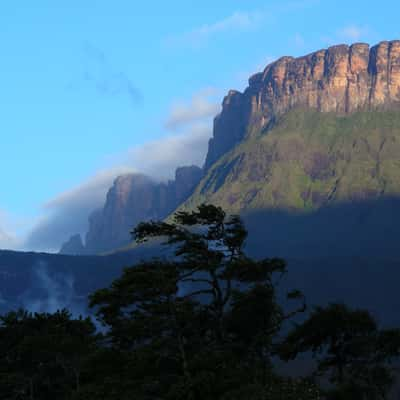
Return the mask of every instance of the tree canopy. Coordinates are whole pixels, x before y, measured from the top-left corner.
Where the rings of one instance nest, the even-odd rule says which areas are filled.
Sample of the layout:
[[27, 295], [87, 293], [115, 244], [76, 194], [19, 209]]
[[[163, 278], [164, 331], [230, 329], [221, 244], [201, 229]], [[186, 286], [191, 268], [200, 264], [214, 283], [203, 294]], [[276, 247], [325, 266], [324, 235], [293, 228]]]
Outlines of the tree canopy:
[[[139, 224], [132, 233], [136, 241], [141, 242], [157, 237], [164, 237], [164, 245], [174, 248], [174, 258], [149, 261], [125, 270], [124, 274], [108, 288], [97, 292], [91, 296], [91, 305], [96, 307], [98, 317], [109, 329], [108, 337], [117, 349], [133, 351], [134, 356], [147, 361], [150, 367], [143, 376], [142, 368], [132, 373], [142, 396], [158, 393], [166, 398], [177, 399], [217, 399], [236, 390], [243, 391], [245, 387], [265, 387], [273, 373], [271, 368], [272, 340], [280, 329], [283, 320], [289, 317], [277, 303], [273, 275], [286, 272], [285, 262], [280, 259], [267, 259], [256, 261], [246, 256], [243, 250], [247, 233], [239, 216], [227, 216], [221, 208], [209, 205], [201, 205], [196, 211], [176, 213], [174, 222], [149, 222]], [[290, 296], [301, 301], [294, 313], [305, 310], [301, 293], [294, 292]]]
[[[400, 334], [398, 329], [381, 330], [372, 316], [366, 310], [353, 310], [341, 304], [318, 307], [286, 334], [282, 329], [283, 323], [306, 311], [305, 297], [297, 289], [287, 293], [287, 304], [278, 303], [277, 283], [287, 269], [285, 261], [279, 258], [253, 259], [245, 254], [246, 230], [239, 216], [228, 216], [221, 208], [202, 204], [197, 210], [177, 212], [171, 222], [152, 221], [139, 224], [131, 233], [138, 243], [160, 238], [170, 251], [169, 257], [147, 260], [125, 269], [122, 275], [107, 287], [90, 294], [90, 304], [101, 326], [99, 331], [90, 318], [73, 318], [66, 309], [53, 314], [18, 311], [0, 317], [0, 399], [137, 400], [305, 400], [330, 399], [372, 400], [385, 398], [394, 380], [390, 363], [399, 356]], [[275, 367], [277, 356], [288, 363], [303, 352], [310, 352], [316, 359], [316, 371], [313, 375], [293, 378], [279, 374]]]
[[369, 312], [365, 310], [351, 309], [344, 304], [333, 303], [325, 307], [316, 307], [307, 320], [302, 324], [295, 327], [288, 335], [279, 348], [279, 352], [282, 358], [286, 360], [295, 359], [299, 353], [310, 351], [317, 362], [315, 376], [326, 376], [334, 387], [329, 396], [333, 399], [351, 398], [364, 399], [384, 399], [394, 381], [393, 372], [389, 365], [400, 355], [400, 329], [379, 329], [375, 320]]

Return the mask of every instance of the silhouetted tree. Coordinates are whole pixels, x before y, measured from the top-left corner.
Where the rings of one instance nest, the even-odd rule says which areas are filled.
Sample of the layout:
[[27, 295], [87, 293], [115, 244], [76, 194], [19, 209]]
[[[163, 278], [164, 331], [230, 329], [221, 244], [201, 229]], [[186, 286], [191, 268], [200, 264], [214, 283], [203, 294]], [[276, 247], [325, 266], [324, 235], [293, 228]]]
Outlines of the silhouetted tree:
[[334, 389], [330, 391], [329, 398], [336, 399], [384, 399], [393, 381], [392, 371], [389, 366], [391, 361], [399, 356], [400, 346], [400, 330], [396, 329], [379, 330], [374, 318], [366, 310], [352, 310], [343, 304], [332, 304], [327, 307], [317, 307], [306, 321], [293, 329], [279, 348], [279, 353], [283, 359], [288, 360], [296, 358], [299, 353], [311, 351], [317, 362], [316, 375], [328, 377], [331, 383], [335, 385]]
[[43, 313], [29, 313], [23, 310], [16, 312], [11, 312], [0, 318], [0, 398], [7, 399], [68, 399], [71, 394], [80, 390], [80, 380], [86, 358], [93, 352], [96, 341], [95, 328], [90, 319], [73, 319], [68, 311], [62, 310], [53, 314]]
[[91, 296], [91, 306], [96, 307], [98, 317], [109, 329], [108, 336], [111, 345], [118, 351], [130, 353], [130, 382], [134, 382], [136, 398], [189, 399], [220, 399], [229, 392], [233, 399], [236, 391], [242, 392], [248, 388], [255, 397], [254, 390], [258, 390], [258, 396], [264, 396], [268, 386], [274, 382], [271, 362], [272, 340], [279, 330], [284, 320], [305, 309], [303, 297], [300, 292], [291, 292], [290, 297], [301, 301], [300, 306], [286, 316], [277, 303], [273, 275], [285, 273], [285, 261], [278, 259], [252, 260], [244, 254], [243, 249], [247, 233], [240, 218], [236, 216], [227, 217], [221, 208], [210, 205], [202, 205], [194, 212], [176, 212], [174, 222], [152, 222], [142, 223], [132, 232], [137, 242], [143, 242], [152, 238], [163, 237], [166, 245], [174, 249], [174, 258], [167, 260], [153, 260], [127, 269], [109, 288], [98, 291]]

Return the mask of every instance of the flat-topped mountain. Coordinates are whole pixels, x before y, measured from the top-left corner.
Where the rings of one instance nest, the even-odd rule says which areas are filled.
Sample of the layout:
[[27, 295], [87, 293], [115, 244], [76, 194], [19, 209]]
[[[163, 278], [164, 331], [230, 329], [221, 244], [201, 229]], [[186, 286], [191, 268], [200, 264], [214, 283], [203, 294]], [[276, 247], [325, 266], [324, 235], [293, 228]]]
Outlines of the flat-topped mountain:
[[294, 108], [300, 108], [342, 114], [346, 114], [361, 110], [389, 108], [399, 105], [400, 99], [400, 40], [382, 42], [370, 48], [368, 44], [357, 43], [350, 46], [344, 45], [333, 46], [325, 50], [320, 50], [300, 58], [283, 57], [267, 66], [264, 71], [250, 77], [248, 88], [242, 93], [232, 90], [224, 99], [222, 112], [215, 119], [213, 137], [210, 142], [205, 168], [209, 169], [213, 163], [247, 136], [258, 133], [268, 128], [276, 118]]
[[[267, 66], [263, 71], [250, 77], [249, 85], [243, 93], [231, 90], [224, 99], [221, 113], [215, 117], [214, 128], [204, 167], [187, 167], [178, 169], [175, 181], [161, 184], [141, 175], [130, 175], [118, 178], [109, 192], [103, 209], [92, 214], [84, 251], [89, 254], [112, 250], [130, 242], [129, 231], [141, 220], [165, 218], [178, 207], [190, 209], [203, 202], [220, 205], [229, 212], [245, 215], [263, 212], [267, 217], [265, 224], [293, 231], [293, 240], [303, 243], [298, 249], [317, 246], [302, 242], [317, 237], [323, 242], [338, 235], [343, 238], [347, 235], [346, 248], [357, 249], [347, 237], [359, 238], [365, 234], [364, 244], [389, 233], [394, 238], [394, 220], [385, 211], [385, 198], [390, 197], [390, 211], [396, 215], [400, 190], [400, 41], [386, 41], [372, 47], [367, 44], [339, 45], [298, 58], [283, 57]], [[335, 207], [334, 212], [323, 212], [312, 219], [314, 225], [319, 227], [330, 225], [331, 230], [307, 232], [307, 219], [279, 218], [272, 218], [271, 213], [313, 213], [328, 207]], [[277, 248], [290, 247], [287, 233], [274, 236]], [[262, 241], [261, 218], [251, 218], [253, 231], [258, 233], [258, 239]], [[345, 203], [346, 220], [341, 221], [338, 207]], [[79, 239], [75, 238], [69, 245], [81, 249]], [[300, 220], [303, 227], [293, 228]], [[376, 249], [375, 256], [382, 250]]]
[[168, 182], [158, 182], [142, 174], [128, 174], [118, 177], [108, 192], [103, 208], [93, 212], [89, 218], [89, 229], [86, 235], [84, 246], [79, 235], [72, 236], [62, 247], [60, 254], [96, 254], [111, 251], [128, 244], [131, 239], [130, 232], [138, 223], [152, 219], [157, 220], [165, 218], [192, 194], [202, 175], [202, 169], [195, 166], [187, 166], [176, 169], [175, 179]]
[[[367, 45], [337, 46], [298, 58], [284, 57], [250, 78], [248, 88], [242, 93], [231, 91], [224, 100], [222, 113], [215, 118], [213, 135], [204, 169], [188, 167], [178, 169], [175, 180], [168, 183], [158, 183], [142, 175], [120, 176], [109, 191], [104, 207], [93, 215], [85, 243], [75, 236], [64, 249], [76, 254], [75, 248], [88, 253], [115, 249], [130, 240], [129, 231], [142, 219], [163, 219], [179, 207], [190, 209], [203, 202], [220, 205], [229, 212], [242, 214], [249, 232], [246, 250], [255, 257], [280, 256], [288, 259], [290, 286], [303, 290], [310, 305], [343, 300], [357, 307], [366, 307], [382, 317], [382, 322], [398, 324], [398, 297], [400, 217], [400, 41], [382, 42], [371, 48]], [[104, 257], [75, 257], [1, 253], [0, 258], [0, 277], [9, 289], [2, 292], [5, 305], [29, 304], [39, 298], [44, 307], [76, 301], [83, 308], [83, 299], [88, 292], [111, 281], [121, 268], [140, 259], [160, 254], [160, 248], [137, 246], [130, 252], [117, 252]], [[69, 288], [69, 298], [59, 297], [60, 288]], [[15, 265], [22, 265], [21, 271], [15, 276]], [[56, 282], [48, 289], [48, 281]]]
[[334, 248], [337, 254], [355, 255], [372, 254], [379, 256], [398, 253], [400, 200], [400, 40], [381, 43], [371, 48], [365, 44], [335, 46], [300, 58], [285, 57], [267, 66], [263, 72], [252, 76], [244, 93], [230, 91], [224, 100], [222, 112], [215, 118], [213, 137], [210, 141], [204, 176], [192, 195], [181, 207], [190, 210], [203, 202], [219, 205], [229, 212], [238, 213], [247, 218], [250, 230], [249, 246], [260, 254], [288, 256], [317, 254], [326, 255]]

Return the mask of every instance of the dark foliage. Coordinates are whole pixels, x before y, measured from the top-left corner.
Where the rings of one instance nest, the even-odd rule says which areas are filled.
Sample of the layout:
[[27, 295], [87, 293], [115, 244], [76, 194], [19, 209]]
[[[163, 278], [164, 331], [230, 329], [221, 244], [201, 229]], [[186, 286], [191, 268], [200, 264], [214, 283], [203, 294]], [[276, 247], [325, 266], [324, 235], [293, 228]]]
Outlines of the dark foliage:
[[[282, 324], [306, 309], [303, 294], [296, 290], [288, 293], [287, 300], [295, 303], [291, 311], [287, 304], [284, 309], [277, 301], [276, 283], [286, 271], [285, 261], [278, 259], [253, 260], [243, 252], [247, 233], [239, 216], [226, 216], [222, 208], [204, 204], [194, 212], [177, 212], [174, 222], [150, 222], [141, 224], [132, 232], [138, 243], [160, 237], [175, 252], [172, 258], [141, 262], [128, 269], [108, 287], [97, 291], [90, 296], [90, 303], [103, 327], [103, 334], [98, 333], [90, 319], [75, 319], [65, 310], [52, 314], [31, 314], [24, 311], [9, 313], [0, 319], [0, 399], [66, 399], [212, 400], [260, 399], [271, 400], [314, 400], [322, 398], [317, 382], [319, 376], [328, 376], [331, 385], [325, 396], [330, 399], [370, 400], [384, 398], [393, 380], [389, 362], [399, 355], [400, 335], [398, 330], [379, 330], [375, 321], [366, 311], [352, 311], [342, 304], [316, 309], [303, 324], [297, 326], [282, 340]], [[276, 354], [288, 361], [309, 350], [317, 357], [318, 363], [314, 376], [295, 379], [279, 376], [273, 367]]]
[[117, 350], [131, 352], [133, 359], [140, 357], [141, 363], [139, 368], [132, 368], [130, 379], [134, 381], [136, 396], [177, 399], [219, 399], [230, 393], [233, 399], [235, 391], [253, 390], [259, 386], [264, 391], [272, 373], [271, 360], [273, 338], [279, 332], [282, 322], [293, 314], [305, 310], [301, 293], [292, 293], [290, 297], [300, 301], [300, 306], [286, 316], [276, 300], [273, 275], [285, 273], [285, 262], [279, 259], [253, 260], [244, 255], [243, 248], [247, 233], [239, 217], [227, 217], [221, 208], [203, 204], [194, 212], [177, 212], [174, 223], [158, 222], [141, 223], [133, 232], [135, 239], [140, 242], [164, 236], [166, 245], [175, 247], [175, 257], [172, 261], [158, 260], [147, 262], [125, 270], [121, 278], [115, 281], [110, 288], [99, 291], [91, 296], [91, 305], [96, 307], [98, 317], [109, 329], [108, 339]]
[[317, 307], [303, 324], [296, 326], [278, 348], [278, 352], [283, 359], [287, 360], [294, 359], [299, 353], [311, 351], [317, 362], [316, 376], [326, 376], [335, 387], [329, 393], [328, 399], [372, 399], [385, 398], [394, 380], [391, 364], [400, 354], [400, 330], [396, 329], [379, 330], [375, 319], [366, 310], [352, 310], [343, 304], [332, 304], [325, 308]]
[[12, 312], [0, 318], [0, 380], [1, 388], [0, 399], [69, 399], [71, 395], [80, 391], [82, 375], [87, 371], [86, 366], [88, 358], [95, 350], [98, 337], [95, 333], [95, 327], [89, 319], [72, 319], [70, 313], [64, 309], [53, 314], [41, 313], [32, 314], [22, 311]]

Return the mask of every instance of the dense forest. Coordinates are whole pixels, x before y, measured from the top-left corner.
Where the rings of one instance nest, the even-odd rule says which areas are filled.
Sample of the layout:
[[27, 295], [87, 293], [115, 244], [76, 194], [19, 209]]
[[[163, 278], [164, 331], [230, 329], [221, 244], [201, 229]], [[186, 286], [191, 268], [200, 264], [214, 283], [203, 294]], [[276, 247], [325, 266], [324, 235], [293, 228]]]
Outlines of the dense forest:
[[[174, 252], [174, 257], [141, 262], [128, 268], [111, 285], [90, 295], [90, 305], [96, 318], [86, 317], [75, 318], [68, 310], [60, 310], [55, 313], [32, 313], [22, 310], [8, 313], [0, 317], [0, 399], [60, 399], [220, 400], [252, 399], [284, 400], [351, 399], [370, 400], [387, 398], [395, 382], [395, 367], [400, 351], [400, 329], [382, 329], [367, 310], [352, 309], [343, 303], [308, 309], [307, 300], [296, 288], [287, 293], [284, 305], [278, 298], [277, 291], [282, 277], [288, 273], [284, 259], [273, 258], [258, 260], [248, 257], [243, 250], [248, 232], [239, 216], [229, 216], [219, 207], [203, 204], [194, 211], [178, 211], [171, 222], [147, 222], [139, 224], [131, 234], [138, 243], [161, 237]], [[299, 371], [295, 374], [284, 374], [276, 368], [277, 363], [288, 365], [305, 354], [312, 372]]]

